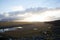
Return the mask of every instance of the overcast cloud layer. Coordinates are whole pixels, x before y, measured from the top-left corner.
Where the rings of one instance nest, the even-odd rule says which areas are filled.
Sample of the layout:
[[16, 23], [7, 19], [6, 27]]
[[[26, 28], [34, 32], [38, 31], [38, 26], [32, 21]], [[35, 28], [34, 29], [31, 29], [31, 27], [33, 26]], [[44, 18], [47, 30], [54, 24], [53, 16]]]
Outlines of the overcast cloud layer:
[[0, 14], [0, 21], [14, 21], [14, 22], [16, 21], [21, 22], [19, 21], [26, 22], [45, 22], [49, 21], [60, 20], [60, 9], [58, 8], [53, 9], [43, 8], [38, 9], [40, 8], [31, 8], [33, 9], [28, 9], [24, 11], [9, 12], [1, 13]]

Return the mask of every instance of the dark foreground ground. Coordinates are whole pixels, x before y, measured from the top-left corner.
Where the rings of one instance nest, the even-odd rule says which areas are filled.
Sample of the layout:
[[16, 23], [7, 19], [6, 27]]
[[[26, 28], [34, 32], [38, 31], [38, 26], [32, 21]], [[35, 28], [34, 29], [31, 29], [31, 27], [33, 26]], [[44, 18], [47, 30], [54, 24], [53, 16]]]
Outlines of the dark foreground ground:
[[3, 39], [6, 40], [60, 40], [60, 20], [56, 20], [58, 21], [46, 22], [43, 23], [39, 22], [29, 23], [23, 22], [25, 23], [19, 22], [0, 22], [0, 29], [13, 28], [11, 27], [15, 28], [13, 27], [20, 27], [18, 26], [24, 27], [22, 29], [18, 29], [9, 31], [0, 32], [0, 39], [3, 40]]

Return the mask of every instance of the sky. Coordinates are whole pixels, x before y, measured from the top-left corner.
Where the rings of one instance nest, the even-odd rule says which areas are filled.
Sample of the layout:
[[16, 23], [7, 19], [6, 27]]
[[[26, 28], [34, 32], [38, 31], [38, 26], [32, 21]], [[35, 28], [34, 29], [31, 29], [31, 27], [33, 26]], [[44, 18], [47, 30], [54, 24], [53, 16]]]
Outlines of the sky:
[[[24, 15], [25, 18], [24, 18], [20, 20], [14, 20], [15, 22], [19, 21], [17, 22], [47, 22], [51, 21], [60, 20], [60, 9], [52, 9], [54, 10], [50, 9], [45, 11], [44, 11], [37, 13], [39, 12], [33, 13], [35, 12], [31, 13], [27, 13], [27, 15]], [[25, 13], [25, 14], [26, 14], [26, 13]]]
[[[54, 20], [60, 20], [60, 0], [0, 0], [0, 21], [10, 21], [11, 19], [12, 21], [28, 21], [28, 22], [32, 22], [32, 21], [35, 22], [35, 21], [39, 21], [39, 22], [54, 21]], [[33, 8], [33, 10], [30, 10], [31, 8]], [[28, 9], [28, 11], [25, 10]], [[36, 11], [34, 11], [35, 9]], [[37, 9], [40, 8], [40, 9]], [[30, 11], [28, 12], [28, 11]], [[35, 13], [35, 12], [37, 12]], [[18, 20], [18, 19], [20, 19]], [[59, 8], [59, 9], [58, 9]], [[10, 13], [11, 12], [11, 13]]]
[[28, 8], [30, 8], [41, 7], [54, 8], [59, 8], [60, 6], [60, 0], [0, 0], [0, 12], [4, 12], [17, 11], [22, 11]]

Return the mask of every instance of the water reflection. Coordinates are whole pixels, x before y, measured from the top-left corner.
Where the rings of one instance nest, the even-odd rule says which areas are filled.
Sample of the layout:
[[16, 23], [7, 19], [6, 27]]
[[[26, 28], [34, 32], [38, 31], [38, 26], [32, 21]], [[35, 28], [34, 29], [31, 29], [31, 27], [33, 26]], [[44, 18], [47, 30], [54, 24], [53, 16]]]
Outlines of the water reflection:
[[17, 30], [19, 28], [20, 29], [24, 27], [12, 27], [14, 28], [10, 28], [0, 29], [0, 34], [1, 32], [10, 31]]

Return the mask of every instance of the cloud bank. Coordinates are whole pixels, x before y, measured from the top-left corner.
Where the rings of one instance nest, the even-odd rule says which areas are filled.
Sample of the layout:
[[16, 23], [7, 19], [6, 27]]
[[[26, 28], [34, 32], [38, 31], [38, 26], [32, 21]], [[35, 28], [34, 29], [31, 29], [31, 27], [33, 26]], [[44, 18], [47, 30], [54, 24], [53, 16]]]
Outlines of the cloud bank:
[[38, 8], [36, 9], [28, 9], [28, 12], [27, 10], [20, 12], [22, 11], [16, 11], [18, 12], [14, 11], [16, 12], [10, 12], [0, 13], [0, 21], [8, 21], [19, 22], [23, 21], [21, 22], [45, 22], [57, 20], [60, 20], [60, 9], [57, 8], [53, 9], [49, 9], [41, 8], [43, 9], [39, 8], [41, 9]]
[[57, 20], [60, 20], [60, 9], [48, 9], [50, 10], [46, 10], [40, 13], [40, 11], [38, 14], [38, 12], [34, 14], [35, 13], [29, 13], [26, 15], [23, 16], [27, 16], [27, 17], [21, 20], [14, 20], [16, 21], [29, 22], [45, 22]]

